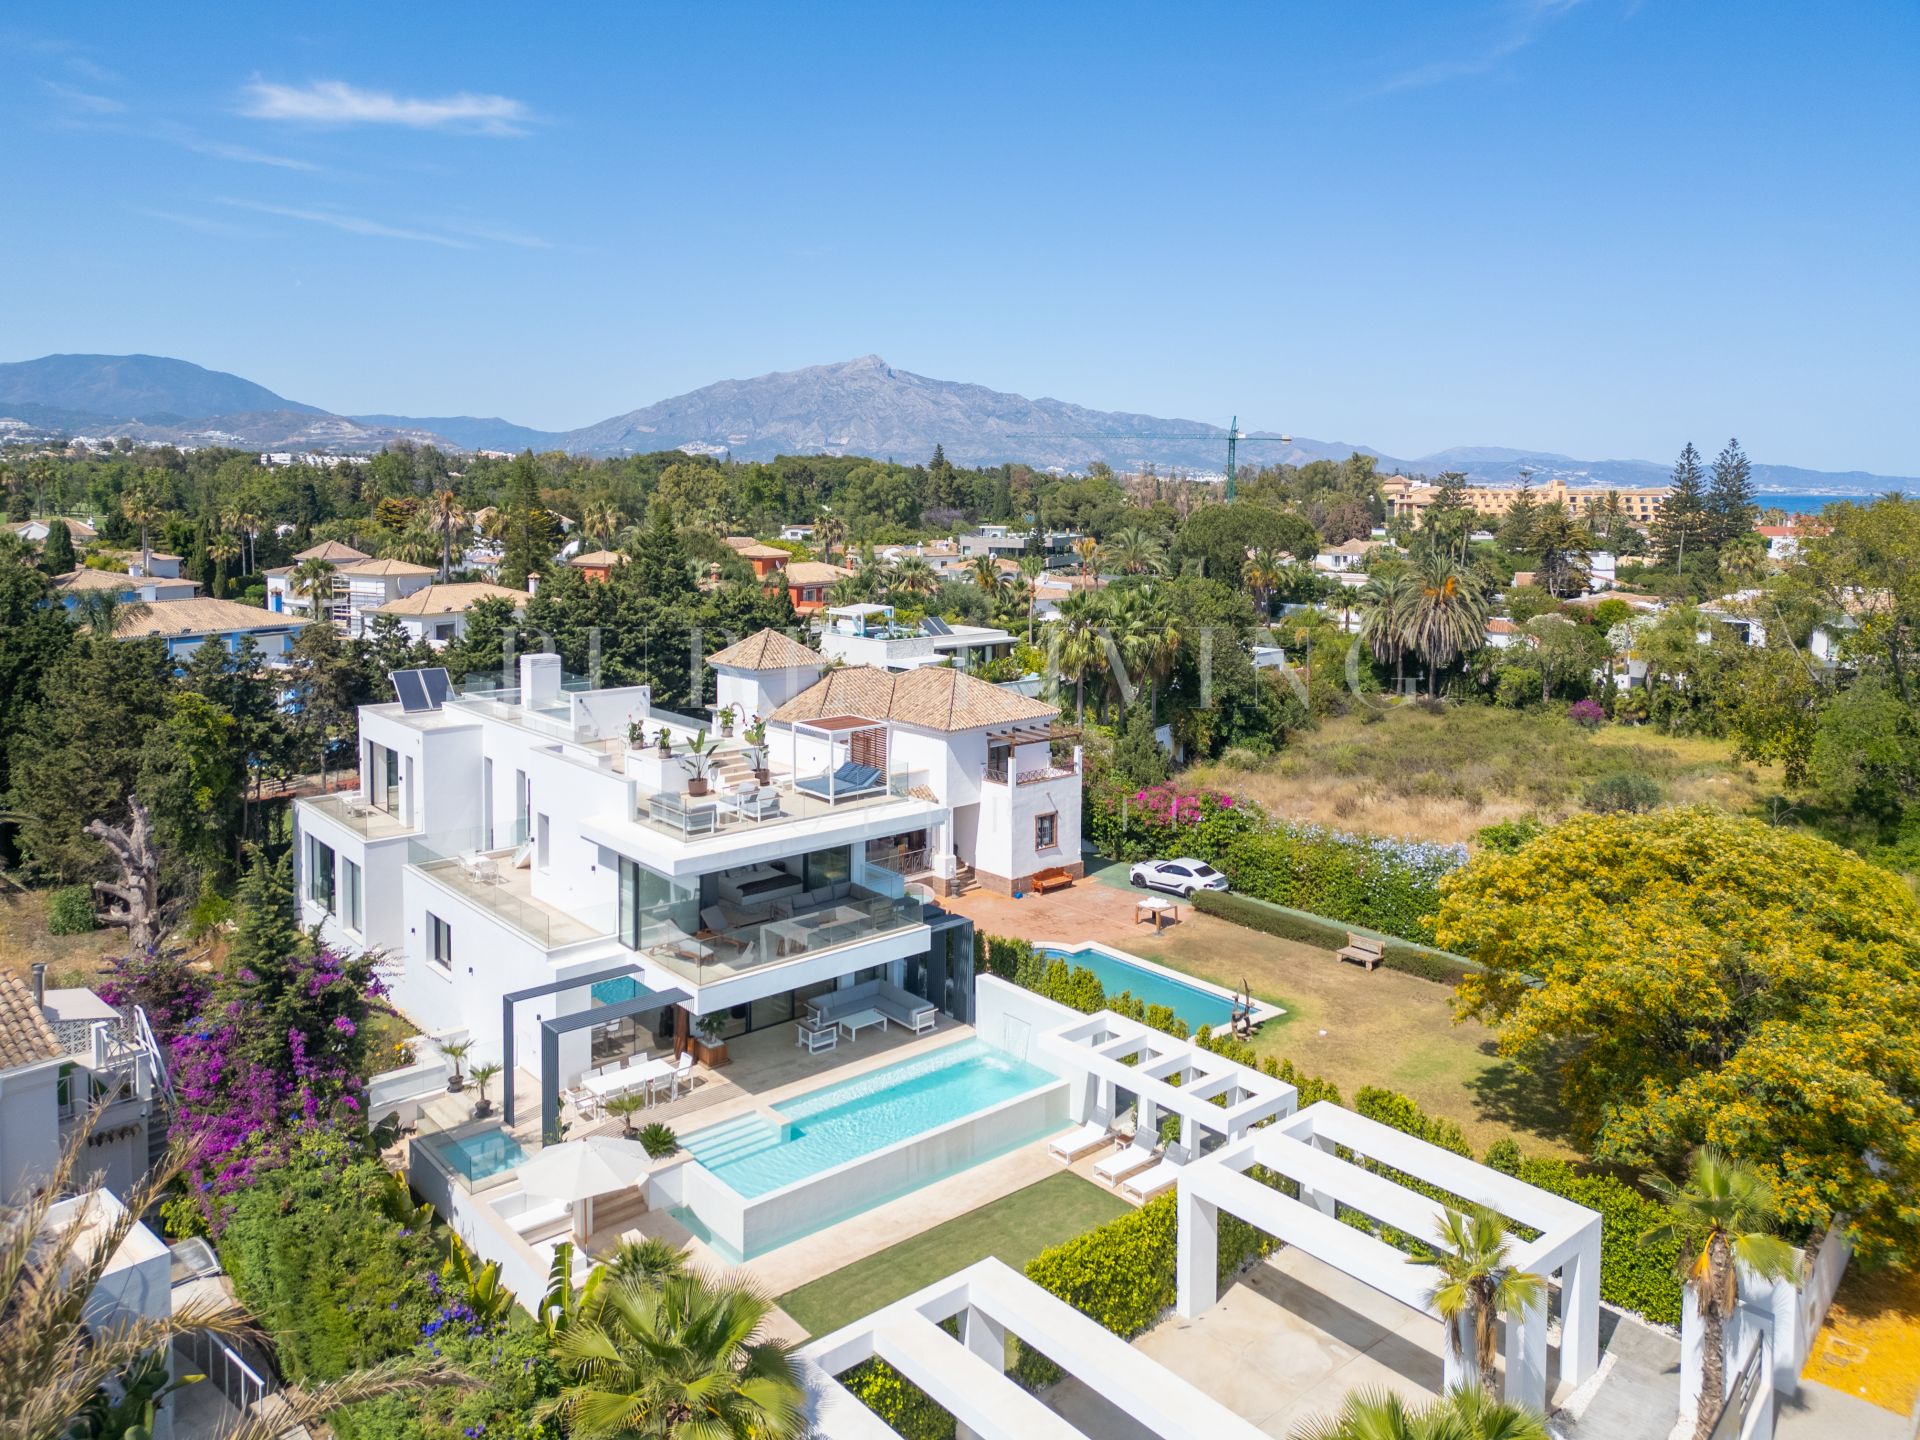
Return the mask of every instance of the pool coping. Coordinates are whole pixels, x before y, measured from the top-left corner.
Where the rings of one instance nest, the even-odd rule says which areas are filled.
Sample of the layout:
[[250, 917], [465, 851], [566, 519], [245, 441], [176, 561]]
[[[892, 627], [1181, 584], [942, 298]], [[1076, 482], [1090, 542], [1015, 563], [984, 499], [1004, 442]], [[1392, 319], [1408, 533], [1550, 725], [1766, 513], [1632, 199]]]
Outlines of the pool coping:
[[[1234, 991], [1103, 942], [1089, 939], [1078, 942], [1040, 940], [1032, 942], [1037, 950], [1051, 949], [1066, 952], [1094, 950], [1115, 961], [1141, 969], [1159, 977], [1234, 1003], [1240, 998]], [[1290, 1013], [1283, 1007], [1252, 997], [1252, 1023], [1257, 1025], [1280, 1019]]]

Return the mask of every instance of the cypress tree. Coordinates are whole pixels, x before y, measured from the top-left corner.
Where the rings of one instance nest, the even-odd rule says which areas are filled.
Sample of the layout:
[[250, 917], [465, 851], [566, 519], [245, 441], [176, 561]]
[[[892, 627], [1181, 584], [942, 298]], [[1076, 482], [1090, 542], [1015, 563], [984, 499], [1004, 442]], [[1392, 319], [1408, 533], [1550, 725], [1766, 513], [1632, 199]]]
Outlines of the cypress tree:
[[47, 537], [43, 548], [42, 563], [48, 573], [56, 576], [65, 574], [77, 568], [77, 561], [69, 527], [64, 520], [56, 519], [49, 524]]
[[1757, 510], [1755, 502], [1750, 462], [1736, 439], [1730, 439], [1713, 464], [1705, 505], [1708, 533], [1714, 546], [1723, 546], [1751, 529]]
[[[229, 973], [236, 976], [244, 969], [257, 977], [257, 983], [272, 989], [273, 979], [285, 971], [289, 958], [303, 951], [305, 940], [295, 915], [292, 879], [286, 856], [271, 864], [257, 848], [238, 888], [235, 928], [228, 961]], [[277, 997], [254, 990], [254, 999], [268, 1002]]]
[[548, 545], [550, 535], [548, 521], [540, 501], [538, 479], [531, 450], [526, 450], [516, 459], [505, 504], [507, 512], [506, 540], [498, 577], [501, 584], [518, 589], [525, 587], [528, 575], [540, 571], [551, 557]]
[[1689, 441], [1683, 449], [1672, 474], [1669, 494], [1663, 502], [1652, 527], [1652, 536], [1661, 564], [1678, 571], [1684, 566], [1686, 552], [1690, 545], [1697, 551], [1705, 539], [1706, 516], [1701, 456]]

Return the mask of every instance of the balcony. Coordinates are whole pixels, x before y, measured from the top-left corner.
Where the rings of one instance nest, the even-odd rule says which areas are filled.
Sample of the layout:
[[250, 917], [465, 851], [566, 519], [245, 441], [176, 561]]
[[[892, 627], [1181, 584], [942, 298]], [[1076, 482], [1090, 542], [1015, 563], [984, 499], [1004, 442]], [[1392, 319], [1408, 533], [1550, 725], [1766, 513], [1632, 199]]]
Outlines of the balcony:
[[611, 904], [565, 911], [533, 895], [531, 871], [512, 865], [512, 850], [447, 854], [443, 848], [415, 842], [409, 846], [411, 867], [466, 903], [513, 928], [546, 951], [612, 936], [617, 926], [617, 907]]
[[682, 934], [641, 947], [643, 955], [696, 985], [706, 985], [925, 925], [923, 905], [916, 899], [893, 898], [856, 891], [846, 899], [719, 930], [703, 930], [693, 937]]
[[1064, 764], [1057, 763], [1014, 770], [1007, 764], [989, 764], [984, 773], [984, 778], [991, 783], [1025, 785], [1072, 777], [1078, 773], [1078, 767], [1070, 761]]
[[371, 805], [353, 795], [329, 795], [302, 799], [298, 803], [365, 839], [375, 840], [413, 834], [415, 829], [389, 812]]
[[899, 770], [877, 776], [866, 786], [833, 789], [829, 795], [819, 777], [796, 777], [776, 770], [765, 785], [748, 778], [731, 780], [721, 777], [708, 795], [695, 797], [678, 790], [655, 789], [642, 781], [634, 781], [631, 819], [647, 828], [688, 841], [720, 834], [746, 834], [794, 822], [840, 816], [909, 799], [931, 799], [927, 772]]

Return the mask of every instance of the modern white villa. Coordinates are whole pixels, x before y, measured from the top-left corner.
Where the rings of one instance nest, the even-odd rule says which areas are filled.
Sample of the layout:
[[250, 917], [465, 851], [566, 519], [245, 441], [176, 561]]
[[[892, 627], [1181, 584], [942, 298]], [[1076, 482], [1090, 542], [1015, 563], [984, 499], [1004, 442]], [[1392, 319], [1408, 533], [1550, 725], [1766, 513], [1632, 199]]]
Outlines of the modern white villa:
[[820, 650], [831, 660], [895, 671], [949, 664], [960, 671], [971, 671], [1012, 652], [1016, 640], [1009, 631], [996, 627], [953, 624], [933, 615], [912, 626], [896, 623], [894, 606], [874, 602], [827, 607], [819, 640]]

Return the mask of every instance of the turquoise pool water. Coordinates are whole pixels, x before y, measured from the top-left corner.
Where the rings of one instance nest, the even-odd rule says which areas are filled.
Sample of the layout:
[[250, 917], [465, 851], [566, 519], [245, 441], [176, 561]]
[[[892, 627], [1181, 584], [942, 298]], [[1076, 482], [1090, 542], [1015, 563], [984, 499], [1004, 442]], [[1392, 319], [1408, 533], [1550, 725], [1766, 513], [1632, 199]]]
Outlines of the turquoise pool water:
[[1050, 1074], [976, 1037], [791, 1099], [774, 1106], [780, 1122], [758, 1113], [683, 1136], [682, 1147], [737, 1194], [752, 1199], [1056, 1081]]
[[529, 1154], [514, 1137], [504, 1131], [496, 1129], [457, 1137], [442, 1135], [427, 1138], [424, 1142], [451, 1167], [472, 1183], [515, 1168], [529, 1158]]
[[1234, 1007], [1228, 998], [1126, 962], [1097, 949], [1068, 950], [1042, 945], [1041, 954], [1066, 961], [1069, 967], [1081, 967], [1092, 971], [1110, 997], [1126, 990], [1147, 1005], [1166, 1005], [1195, 1031], [1204, 1025], [1219, 1029], [1230, 1023]]

